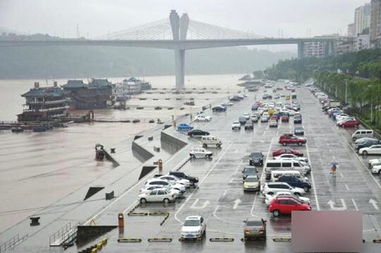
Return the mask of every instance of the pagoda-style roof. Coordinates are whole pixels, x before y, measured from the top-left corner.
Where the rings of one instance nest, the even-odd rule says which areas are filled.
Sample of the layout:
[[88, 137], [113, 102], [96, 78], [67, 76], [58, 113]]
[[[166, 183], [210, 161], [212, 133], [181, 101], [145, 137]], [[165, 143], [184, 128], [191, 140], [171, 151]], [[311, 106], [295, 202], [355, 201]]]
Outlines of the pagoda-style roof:
[[41, 87], [39, 88], [33, 88], [24, 94], [20, 95], [23, 97], [62, 97], [64, 94], [63, 89], [59, 87]]
[[96, 87], [104, 87], [111, 86], [111, 82], [108, 81], [108, 79], [91, 79], [91, 83], [90, 81], [89, 86]]
[[68, 80], [66, 84], [62, 86], [65, 88], [81, 88], [86, 87], [86, 84], [82, 81], [84, 80]]

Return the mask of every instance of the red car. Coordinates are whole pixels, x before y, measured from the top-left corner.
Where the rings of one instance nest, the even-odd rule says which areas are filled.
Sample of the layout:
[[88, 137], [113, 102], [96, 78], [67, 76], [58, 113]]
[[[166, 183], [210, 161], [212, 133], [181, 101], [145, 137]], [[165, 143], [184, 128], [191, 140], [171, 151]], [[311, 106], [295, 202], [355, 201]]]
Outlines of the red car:
[[289, 122], [289, 116], [288, 115], [284, 115], [282, 116], [281, 117], [281, 121], [284, 122]]
[[297, 156], [303, 156], [304, 154], [300, 151], [288, 148], [282, 148], [280, 149], [274, 150], [272, 154], [273, 156], [273, 157], [282, 155], [283, 154], [293, 154]]
[[289, 144], [296, 144], [300, 146], [301, 145], [306, 143], [306, 139], [301, 137], [296, 136], [294, 135], [286, 134], [281, 136], [280, 136], [279, 140], [279, 144], [281, 144], [285, 146]]
[[270, 204], [268, 208], [268, 211], [272, 213], [274, 217], [278, 217], [281, 214], [291, 214], [292, 211], [311, 211], [311, 207], [310, 204], [305, 204], [300, 202], [294, 198], [290, 197], [278, 197], [274, 199], [273, 199]]
[[360, 122], [355, 119], [351, 119], [343, 122], [341, 122], [337, 125], [344, 128], [345, 127], [358, 127], [360, 124]]

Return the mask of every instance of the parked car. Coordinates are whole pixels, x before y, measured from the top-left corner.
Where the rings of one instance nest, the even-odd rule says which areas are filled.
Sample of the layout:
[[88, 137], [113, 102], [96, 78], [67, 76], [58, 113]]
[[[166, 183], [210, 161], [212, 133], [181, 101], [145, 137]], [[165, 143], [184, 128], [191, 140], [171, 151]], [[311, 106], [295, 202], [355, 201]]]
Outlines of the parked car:
[[240, 130], [241, 129], [241, 125], [239, 121], [234, 121], [232, 124], [232, 130], [236, 130], [236, 129]]
[[283, 154], [293, 154], [300, 157], [305, 155], [303, 153], [303, 152], [293, 149], [289, 148], [283, 148], [275, 150], [274, 150], [272, 154], [273, 156], [273, 157], [282, 155]]
[[285, 146], [289, 144], [296, 144], [300, 146], [306, 143], [306, 139], [304, 138], [293, 135], [285, 134], [287, 135], [284, 135], [280, 136], [279, 140], [279, 144], [283, 144], [281, 145]]
[[372, 145], [372, 146], [359, 149], [359, 154], [366, 155], [370, 154], [373, 155], [381, 155], [381, 145], [377, 144], [378, 145]]
[[212, 136], [202, 136], [201, 139], [201, 141], [203, 148], [212, 147], [221, 148], [222, 144], [222, 142], [219, 138]]
[[370, 129], [358, 129], [360, 130], [356, 130], [352, 135], [352, 140], [354, 141], [361, 138], [367, 137], [371, 138], [374, 137], [374, 131]]
[[177, 126], [178, 131], [189, 131], [193, 129], [193, 126], [183, 123], [178, 125]]
[[246, 191], [259, 191], [260, 189], [260, 181], [257, 175], [249, 175], [244, 179], [243, 184], [243, 190]]
[[257, 123], [258, 122], [260, 117], [259, 114], [254, 114], [251, 116], [251, 120], [253, 123]]
[[170, 192], [170, 191], [163, 188], [159, 189], [155, 189], [148, 193], [142, 193], [138, 195], [139, 202], [143, 204], [149, 202], [161, 202], [165, 203], [174, 202], [176, 198], [175, 194]]
[[288, 123], [289, 121], [289, 116], [287, 115], [282, 115], [281, 117], [281, 121], [284, 122]]
[[179, 171], [171, 171], [170, 170], [169, 175], [177, 176], [176, 177], [189, 180], [193, 186], [196, 185], [199, 181], [200, 180], [196, 177], [194, 177], [190, 176], [183, 172]]
[[159, 178], [160, 179], [169, 181], [174, 183], [178, 183], [184, 185], [186, 187], [190, 187], [191, 184], [189, 180], [185, 179], [181, 179], [176, 177], [172, 175], [164, 175], [157, 178]]
[[302, 157], [292, 154], [282, 154], [273, 158], [276, 160], [283, 159], [291, 159], [299, 161], [302, 161], [308, 163], [308, 158], [304, 157]]
[[241, 125], [246, 125], [244, 124], [248, 121], [247, 120], [245, 116], [240, 116], [238, 120]]
[[360, 122], [355, 119], [350, 119], [348, 120], [339, 122], [339, 123], [336, 124], [340, 127], [346, 128], [344, 127], [358, 127], [360, 124]]
[[223, 105], [220, 105], [212, 107], [212, 111], [215, 112], [225, 112], [226, 111], [226, 107], [222, 106]]
[[311, 207], [309, 204], [305, 204], [293, 198], [287, 197], [279, 197], [274, 199], [273, 199], [269, 206], [268, 207], [268, 211], [272, 213], [274, 217], [277, 217], [282, 214], [291, 214], [292, 211], [311, 211]]
[[300, 114], [296, 114], [295, 116], [294, 114], [294, 124], [301, 124], [302, 122], [302, 116]]
[[277, 192], [284, 191], [292, 192], [293, 193], [299, 195], [304, 195], [305, 193], [305, 191], [301, 188], [293, 187], [288, 184], [289, 183], [281, 182], [269, 182], [264, 185], [262, 192], [263, 195], [269, 194], [273, 194]]
[[201, 216], [187, 216], [185, 220], [183, 225], [181, 229], [181, 238], [184, 239], [202, 239], [204, 235], [205, 237], [206, 231], [206, 223], [203, 217]]
[[374, 166], [381, 165], [381, 159], [379, 158], [375, 159], [369, 159], [368, 164], [368, 166], [370, 169]]
[[373, 174], [381, 174], [381, 164], [377, 164], [377, 165], [372, 166], [371, 171]]
[[278, 127], [278, 121], [275, 119], [271, 119], [269, 122], [269, 127]]
[[263, 166], [264, 160], [264, 156], [262, 152], [252, 152], [249, 156], [249, 165], [254, 166], [252, 165], [257, 166]]
[[248, 176], [257, 176], [258, 170], [253, 166], [245, 166], [242, 171], [242, 176], [244, 181]]
[[199, 137], [211, 135], [210, 134], [209, 132], [198, 129], [194, 129], [190, 131], [189, 130], [188, 135], [189, 137], [193, 137], [197, 138]]
[[302, 126], [294, 126], [294, 134], [299, 136], [303, 136], [304, 134], [304, 127]]
[[250, 120], [250, 114], [248, 113], [243, 113], [243, 115], [242, 116], [246, 118], [247, 121]]
[[261, 239], [266, 240], [267, 229], [266, 228], [266, 221], [263, 219], [259, 219], [261, 220], [254, 218], [248, 218], [243, 222], [245, 223], [244, 228], [244, 238], [246, 242], [246, 240], [255, 239]]
[[306, 204], [310, 204], [310, 199], [306, 197], [303, 197], [299, 195], [294, 194], [290, 192], [285, 191], [283, 192], [277, 192], [273, 194], [266, 194], [265, 197], [264, 201], [267, 206], [270, 205], [271, 201], [276, 198], [279, 197], [290, 197], [295, 199], [301, 202]]
[[206, 158], [211, 159], [213, 154], [211, 151], [207, 151], [206, 149], [202, 148], [193, 148], [192, 150], [191, 148], [190, 154], [189, 152], [191, 158]]
[[263, 114], [261, 117], [260, 121], [263, 123], [268, 122], [270, 117], [269, 116], [268, 114]]
[[156, 185], [158, 185], [164, 187], [171, 187], [179, 189], [183, 194], [186, 190], [186, 186], [182, 184], [179, 183], [166, 180], [162, 179], [154, 178], [153, 179], [147, 180], [146, 184], [145, 182], [145, 187]]
[[194, 120], [194, 121], [199, 122], [207, 122], [211, 121], [212, 117], [210, 116], [208, 116], [200, 114], [201, 115], [197, 115]]
[[288, 175], [283, 175], [278, 178], [278, 182], [285, 182], [294, 187], [302, 188], [306, 192], [310, 191], [311, 187], [312, 187], [310, 182], [307, 181], [294, 176]]
[[253, 130], [254, 128], [254, 126], [252, 122], [251, 121], [247, 121], [245, 124], [244, 129], [247, 130]]
[[373, 145], [380, 144], [380, 141], [378, 139], [374, 138], [363, 137], [365, 138], [358, 139], [355, 141], [354, 146], [357, 151], [362, 148], [369, 147]]

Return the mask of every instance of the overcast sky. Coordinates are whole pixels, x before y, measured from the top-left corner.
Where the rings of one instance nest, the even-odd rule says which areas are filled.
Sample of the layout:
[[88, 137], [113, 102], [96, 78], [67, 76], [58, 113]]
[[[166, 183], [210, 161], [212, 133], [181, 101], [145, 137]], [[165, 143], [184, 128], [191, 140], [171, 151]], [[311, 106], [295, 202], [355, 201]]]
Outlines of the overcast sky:
[[309, 36], [336, 33], [346, 34], [346, 26], [354, 20], [354, 9], [371, 0], [0, 0], [0, 26], [16, 31], [28, 33], [47, 33], [67, 37], [75, 37], [78, 25], [81, 36], [93, 37], [159, 20], [168, 17], [170, 10], [175, 8], [179, 13], [187, 12], [191, 19], [217, 25], [244, 31], [250, 31], [261, 35], [277, 37], [283, 33], [283, 37]]

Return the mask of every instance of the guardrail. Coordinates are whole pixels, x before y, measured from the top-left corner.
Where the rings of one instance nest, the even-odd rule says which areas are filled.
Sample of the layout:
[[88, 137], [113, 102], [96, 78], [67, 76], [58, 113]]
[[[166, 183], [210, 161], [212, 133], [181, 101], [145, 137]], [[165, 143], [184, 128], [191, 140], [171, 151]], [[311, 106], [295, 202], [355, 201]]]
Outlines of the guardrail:
[[29, 235], [27, 234], [24, 235], [20, 237], [20, 235], [18, 234], [14, 236], [7, 241], [5, 242], [0, 245], [0, 253], [6, 252], [7, 250], [12, 249], [22, 242], [23, 241], [27, 239]]

